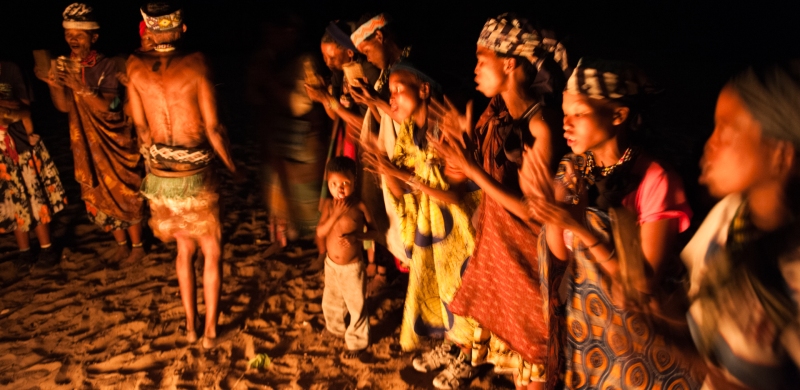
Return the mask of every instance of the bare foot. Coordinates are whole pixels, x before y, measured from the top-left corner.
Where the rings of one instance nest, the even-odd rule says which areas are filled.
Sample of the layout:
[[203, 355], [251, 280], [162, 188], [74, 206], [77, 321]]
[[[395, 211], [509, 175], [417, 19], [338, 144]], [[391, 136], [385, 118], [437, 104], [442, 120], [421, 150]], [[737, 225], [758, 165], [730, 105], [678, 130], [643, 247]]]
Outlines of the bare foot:
[[202, 345], [204, 349], [212, 349], [216, 347], [217, 345], [217, 338], [215, 337], [204, 336], [203, 339]]
[[143, 247], [133, 247], [130, 252], [127, 258], [122, 261], [122, 263], [127, 265], [137, 263], [145, 257], [146, 253]]
[[203, 348], [207, 349], [211, 349], [217, 346], [217, 339], [216, 326], [210, 327], [207, 326], [203, 336]]
[[119, 263], [123, 261], [129, 257], [130, 253], [130, 249], [125, 245], [118, 245], [117, 249], [114, 253], [109, 260], [112, 263]]
[[199, 327], [195, 327], [191, 328], [186, 323], [186, 339], [188, 343], [192, 344], [198, 341], [199, 340], [198, 331], [201, 330]]

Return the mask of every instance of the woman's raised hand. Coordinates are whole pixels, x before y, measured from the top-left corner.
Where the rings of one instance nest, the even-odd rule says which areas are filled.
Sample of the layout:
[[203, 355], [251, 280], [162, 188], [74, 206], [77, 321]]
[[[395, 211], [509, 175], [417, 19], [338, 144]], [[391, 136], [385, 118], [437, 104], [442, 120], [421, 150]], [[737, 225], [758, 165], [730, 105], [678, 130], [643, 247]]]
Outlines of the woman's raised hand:
[[444, 97], [444, 101], [440, 102], [431, 98], [430, 110], [438, 124], [439, 129], [443, 132], [444, 137], [452, 142], [459, 142], [463, 148], [468, 147], [464, 141], [465, 135], [469, 134], [472, 124], [472, 100], [467, 103], [465, 114], [461, 114], [447, 97]]
[[441, 158], [445, 160], [445, 165], [452, 171], [461, 173], [468, 176], [467, 174], [471, 168], [476, 164], [474, 157], [474, 146], [469, 138], [465, 137], [459, 142], [443, 137], [440, 139], [435, 138], [432, 134], [428, 133], [427, 137], [429, 144], [430, 142]]

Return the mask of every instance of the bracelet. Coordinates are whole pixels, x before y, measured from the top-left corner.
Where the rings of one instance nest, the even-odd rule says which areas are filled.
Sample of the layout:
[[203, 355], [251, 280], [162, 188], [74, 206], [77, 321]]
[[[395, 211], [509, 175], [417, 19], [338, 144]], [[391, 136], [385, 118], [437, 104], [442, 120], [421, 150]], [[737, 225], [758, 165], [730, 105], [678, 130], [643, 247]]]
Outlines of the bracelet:
[[79, 91], [75, 91], [76, 94], [81, 96], [94, 95], [94, 91], [90, 88], [86, 88]]
[[615, 253], [616, 249], [614, 248], [606, 259], [602, 261], [596, 261], [596, 263], [601, 264], [599, 263], [604, 263], [610, 261], [615, 255]]

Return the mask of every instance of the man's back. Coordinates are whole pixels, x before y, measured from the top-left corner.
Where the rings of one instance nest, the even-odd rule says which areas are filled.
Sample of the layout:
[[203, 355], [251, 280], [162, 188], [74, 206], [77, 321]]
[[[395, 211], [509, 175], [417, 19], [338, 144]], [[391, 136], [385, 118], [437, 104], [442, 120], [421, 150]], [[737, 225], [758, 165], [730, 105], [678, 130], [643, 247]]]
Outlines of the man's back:
[[141, 106], [148, 125], [151, 143], [190, 147], [202, 146], [207, 143], [206, 130], [209, 125], [213, 128], [217, 125], [216, 104], [205, 58], [200, 52], [188, 53], [174, 51], [166, 53], [153, 52], [137, 53], [130, 56], [128, 60], [128, 75], [132, 89], [131, 100], [138, 99], [141, 104], [133, 104], [134, 110]]

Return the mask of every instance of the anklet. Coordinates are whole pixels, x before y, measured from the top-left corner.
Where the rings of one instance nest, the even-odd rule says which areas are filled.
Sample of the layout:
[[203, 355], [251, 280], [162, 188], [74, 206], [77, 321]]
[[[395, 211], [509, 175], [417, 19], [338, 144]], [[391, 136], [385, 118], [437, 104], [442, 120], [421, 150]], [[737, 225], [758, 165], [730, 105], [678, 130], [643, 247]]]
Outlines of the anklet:
[[138, 248], [143, 247], [143, 242], [141, 242], [137, 244], [132, 244], [131, 247], [134, 248]]
[[127, 240], [123, 240], [125, 241], [117, 242], [118, 246], [123, 246], [127, 244]]
[[52, 245], [53, 244], [49, 244], [45, 245], [40, 245], [40, 248], [43, 249], [47, 249], [51, 247]]

